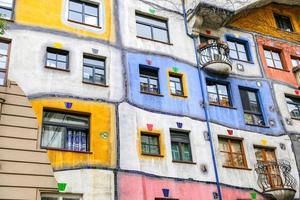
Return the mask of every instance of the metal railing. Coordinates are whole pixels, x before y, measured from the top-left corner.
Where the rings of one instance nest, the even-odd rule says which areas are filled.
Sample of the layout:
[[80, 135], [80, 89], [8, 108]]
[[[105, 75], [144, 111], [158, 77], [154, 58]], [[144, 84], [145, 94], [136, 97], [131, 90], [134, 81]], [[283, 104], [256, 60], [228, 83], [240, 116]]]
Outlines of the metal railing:
[[291, 166], [289, 162], [285, 160], [277, 160], [279, 161], [269, 162], [258, 162], [255, 167], [255, 170], [258, 175], [258, 179], [257, 181], [258, 185], [263, 191], [263, 192], [275, 189], [280, 189], [284, 188], [295, 189], [296, 185], [296, 179], [290, 174], [291, 170]]
[[227, 44], [226, 43], [216, 42], [212, 42], [199, 47], [200, 60], [200, 64], [204, 67], [210, 64], [215, 63], [226, 63], [230, 65], [231, 67], [232, 63], [229, 56], [229, 48]]

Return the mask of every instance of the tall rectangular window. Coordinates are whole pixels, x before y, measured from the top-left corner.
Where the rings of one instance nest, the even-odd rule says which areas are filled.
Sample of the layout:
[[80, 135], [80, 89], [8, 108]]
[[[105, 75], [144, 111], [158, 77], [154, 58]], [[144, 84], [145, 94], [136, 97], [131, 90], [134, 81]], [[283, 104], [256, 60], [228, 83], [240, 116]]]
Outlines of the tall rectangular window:
[[143, 92], [155, 94], [159, 94], [160, 92], [159, 88], [159, 84], [158, 69], [154, 69], [142, 66], [141, 65], [139, 69], [140, 77], [140, 91]]
[[287, 104], [289, 112], [292, 118], [299, 119], [300, 119], [300, 99], [298, 98], [293, 97], [289, 96], [285, 96], [285, 97]]
[[279, 69], [283, 69], [283, 65], [281, 57], [281, 52], [278, 50], [264, 49], [264, 52], [268, 68], [269, 67]]
[[9, 56], [10, 43], [5, 42], [1, 41], [0, 42], [0, 85], [5, 85], [7, 81], [6, 79], [7, 79], [8, 62]]
[[142, 153], [148, 155], [160, 155], [159, 135], [155, 135], [144, 132], [141, 133], [142, 143]]
[[229, 167], [240, 168], [247, 168], [246, 158], [244, 152], [243, 146], [242, 144], [242, 140], [233, 139], [225, 138], [221, 138], [223, 137], [219, 138], [219, 142], [220, 150], [222, 161], [223, 166]]
[[189, 134], [185, 132], [170, 130], [171, 137], [171, 141], [172, 157], [174, 161], [181, 161], [192, 162], [192, 156], [191, 149], [190, 145]]
[[263, 126], [265, 125], [262, 112], [261, 109], [257, 91], [247, 90], [249, 89], [244, 89], [240, 88], [240, 92], [242, 104], [244, 112], [244, 118], [246, 122], [246, 124], [252, 125]]
[[160, 19], [136, 13], [136, 20], [137, 36], [144, 38], [150, 39], [156, 41], [158, 41], [162, 42], [169, 43], [169, 36], [167, 20]]
[[274, 14], [274, 19], [275, 17], [276, 24], [278, 28], [284, 30], [284, 31], [293, 32], [293, 29], [291, 21], [289, 17], [287, 16], [280, 15], [278, 14]]
[[1, 18], [2, 18], [6, 19], [11, 20], [13, 16], [13, 0], [0, 0], [0, 14]]
[[222, 84], [209, 80], [207, 80], [207, 87], [209, 102], [210, 104], [223, 106], [228, 107], [232, 106], [231, 105], [230, 97], [229, 95], [228, 86], [224, 84]]
[[250, 61], [250, 57], [249, 52], [247, 48], [246, 42], [242, 42], [231, 39], [228, 39], [227, 41], [230, 51], [230, 58], [239, 60], [244, 61]]
[[84, 55], [83, 58], [83, 81], [86, 82], [105, 85], [106, 84], [105, 71], [105, 59], [101, 58], [94, 57], [92, 56]]
[[89, 136], [89, 116], [53, 111], [44, 110], [43, 115], [42, 138], [41, 146], [45, 148], [61, 149], [65, 150], [76, 151], [89, 151], [89, 144], [88, 140]]
[[69, 66], [68, 67], [69, 59], [69, 52], [64, 50], [52, 48], [48, 47], [47, 49], [46, 62], [46, 67], [55, 68], [64, 70], [68, 70]]
[[184, 94], [183, 88], [182, 77], [181, 75], [173, 74], [174, 73], [169, 73], [170, 82], [169, 83], [172, 96], [173, 95], [183, 96]]
[[99, 5], [97, 5], [78, 0], [69, 0], [69, 20], [72, 21], [88, 25], [95, 26], [99, 27]]

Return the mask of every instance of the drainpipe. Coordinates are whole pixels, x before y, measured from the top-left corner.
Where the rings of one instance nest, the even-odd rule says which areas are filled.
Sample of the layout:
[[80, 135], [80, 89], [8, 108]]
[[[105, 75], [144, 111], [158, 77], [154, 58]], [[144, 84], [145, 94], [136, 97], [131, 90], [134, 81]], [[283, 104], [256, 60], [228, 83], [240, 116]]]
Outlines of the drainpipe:
[[200, 65], [198, 52], [197, 51], [197, 42], [196, 37], [189, 33], [188, 30], [187, 18], [185, 4], [185, 0], [182, 0], [182, 6], [184, 18], [185, 29], [186, 33], [189, 37], [193, 39], [194, 49], [196, 60], [198, 72], [198, 74], [200, 82], [201, 93], [203, 98], [203, 106], [205, 114], [206, 123], [208, 134], [210, 146], [211, 153], [213, 162], [214, 172], [216, 180], [218, 194], [219, 200], [222, 200], [221, 186], [220, 185], [219, 178], [216, 161], [214, 148], [213, 141], [211, 134], [211, 130], [209, 122], [209, 114], [207, 108], [207, 103], [205, 100], [204, 88], [203, 81], [202, 69]]

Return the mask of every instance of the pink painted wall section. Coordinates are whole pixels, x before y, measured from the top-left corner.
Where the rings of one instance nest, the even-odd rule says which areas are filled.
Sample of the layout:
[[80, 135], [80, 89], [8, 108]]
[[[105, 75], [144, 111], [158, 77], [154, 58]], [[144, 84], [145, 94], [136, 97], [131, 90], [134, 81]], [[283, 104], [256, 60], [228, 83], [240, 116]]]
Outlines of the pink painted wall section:
[[[176, 198], [180, 200], [213, 200], [213, 193], [217, 190], [215, 185], [189, 181], [177, 181], [169, 179], [161, 179], [139, 175], [133, 174], [123, 173], [118, 174], [119, 190], [119, 194], [120, 200], [153, 200], [157, 197], [163, 197], [162, 188], [168, 188], [170, 192], [169, 198]], [[222, 194], [223, 200], [235, 200], [240, 199], [247, 200], [251, 200], [250, 190], [243, 190], [226, 187], [224, 186], [222, 189]], [[261, 196], [262, 195], [257, 194], [256, 200], [267, 200]]]

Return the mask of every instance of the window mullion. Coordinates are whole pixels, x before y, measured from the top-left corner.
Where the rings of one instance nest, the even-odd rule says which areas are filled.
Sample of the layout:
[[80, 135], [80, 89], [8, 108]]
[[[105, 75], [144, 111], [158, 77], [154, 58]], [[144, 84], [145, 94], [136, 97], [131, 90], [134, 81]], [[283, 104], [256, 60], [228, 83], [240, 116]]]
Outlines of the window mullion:
[[235, 167], [234, 166], [233, 155], [232, 153], [231, 140], [228, 140], [229, 147], [230, 155], [231, 166]]

